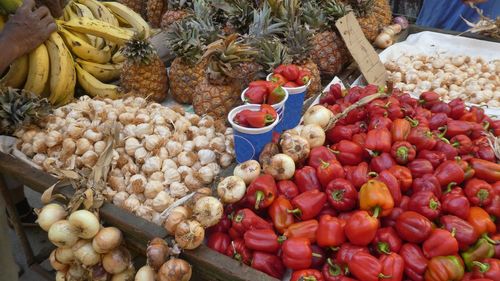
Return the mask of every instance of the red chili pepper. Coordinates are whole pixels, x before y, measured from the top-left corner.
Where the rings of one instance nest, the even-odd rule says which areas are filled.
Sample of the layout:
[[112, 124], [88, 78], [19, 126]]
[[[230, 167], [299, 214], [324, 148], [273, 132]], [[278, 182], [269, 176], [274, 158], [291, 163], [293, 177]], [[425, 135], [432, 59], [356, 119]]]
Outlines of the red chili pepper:
[[232, 220], [233, 222], [232, 227], [236, 232], [241, 234], [241, 236], [247, 231], [251, 229], [272, 229], [272, 226], [266, 221], [260, 217], [255, 214], [252, 210], [246, 208], [240, 210], [234, 215]]
[[382, 266], [382, 270], [381, 273], [386, 277], [382, 280], [391, 281], [399, 281], [403, 280], [404, 271], [405, 263], [402, 257], [398, 254], [393, 252], [387, 255], [381, 255], [380, 262]]
[[420, 243], [426, 240], [430, 235], [432, 231], [432, 225], [429, 219], [422, 215], [416, 212], [412, 211], [405, 211], [400, 215], [396, 221], [395, 228], [401, 238], [409, 242], [416, 243]]
[[440, 101], [440, 97], [437, 93], [430, 91], [429, 92], [425, 92], [421, 93], [419, 100], [419, 104], [423, 105], [426, 108], [431, 108], [432, 106]]
[[226, 254], [227, 250], [230, 245], [231, 241], [231, 239], [228, 234], [220, 232], [216, 232], [212, 234], [211, 234], [208, 239], [207, 244], [208, 247], [220, 253], [225, 254]]
[[434, 229], [431, 234], [424, 242], [422, 246], [423, 252], [425, 256], [429, 259], [434, 257], [439, 256], [453, 255], [458, 254], [459, 247], [458, 242], [454, 236], [454, 232], [450, 232], [446, 230], [440, 229]]
[[326, 162], [333, 159], [337, 159], [334, 153], [327, 147], [323, 146], [319, 146], [317, 147], [312, 148], [309, 154], [308, 165], [316, 169], [321, 165], [322, 161]]
[[244, 235], [245, 246], [250, 249], [256, 251], [269, 252], [267, 253], [275, 254], [279, 250], [280, 246], [278, 242], [278, 238], [274, 231], [270, 229], [256, 229], [252, 230], [248, 230]]
[[412, 127], [409, 121], [405, 119], [395, 119], [392, 124], [391, 131], [392, 141], [396, 142], [399, 141], [406, 141], [410, 133]]
[[475, 174], [477, 178], [485, 180], [488, 182], [492, 183], [500, 181], [500, 164], [495, 163], [480, 159], [474, 158], [469, 161], [472, 167], [475, 170]]
[[248, 88], [245, 93], [245, 101], [252, 104], [264, 104], [266, 101], [268, 92], [266, 87], [262, 86], [254, 86]]
[[479, 207], [471, 207], [468, 219], [467, 218], [468, 223], [472, 225], [478, 234], [479, 235], [483, 235], [489, 241], [493, 244], [497, 243], [493, 241], [486, 235], [491, 234], [496, 234], [496, 226], [491, 218], [485, 210]]
[[350, 219], [346, 222], [345, 231], [346, 236], [351, 243], [355, 245], [364, 246], [368, 245], [374, 239], [377, 230], [379, 226], [379, 221], [375, 218], [369, 215], [369, 213], [365, 211], [357, 211], [352, 214]]
[[254, 252], [252, 261], [251, 266], [256, 269], [265, 273], [275, 278], [282, 279], [285, 272], [285, 268], [281, 260], [278, 256], [267, 253], [256, 251], [258, 252]]
[[482, 207], [490, 205], [492, 201], [493, 196], [495, 195], [492, 188], [490, 184], [483, 180], [474, 178], [466, 182], [464, 191], [467, 197], [472, 204], [473, 205]]
[[422, 191], [415, 193], [411, 196], [410, 201], [408, 206], [409, 210], [417, 212], [431, 220], [437, 219], [440, 214], [441, 210], [441, 205], [439, 199], [432, 192], [428, 191]]
[[458, 98], [455, 98], [449, 102], [449, 105], [451, 109], [449, 116], [454, 119], [457, 119], [464, 114], [466, 110], [464, 101]]
[[473, 150], [473, 144], [471, 140], [468, 136], [464, 135], [456, 135], [450, 139], [450, 143], [455, 147], [456, 147], [459, 154], [467, 154], [472, 152]]
[[423, 150], [419, 151], [418, 156], [417, 158], [421, 159], [425, 159], [429, 161], [432, 165], [434, 169], [438, 167], [440, 164], [446, 160], [446, 155], [442, 152], [438, 151]]
[[298, 188], [293, 181], [287, 180], [282, 180], [277, 182], [277, 187], [279, 194], [283, 195], [286, 198], [290, 200], [297, 196], [300, 193]]
[[465, 121], [455, 120], [450, 119], [447, 124], [446, 127], [446, 132], [445, 134], [447, 138], [451, 138], [458, 135], [465, 135], [470, 136], [474, 127], [474, 123]]
[[422, 191], [429, 191], [433, 193], [438, 199], [440, 199], [442, 195], [442, 191], [439, 182], [436, 177], [432, 174], [426, 174], [421, 177], [413, 180], [412, 187], [412, 191], [415, 193]]
[[237, 239], [233, 241], [230, 244], [227, 249], [226, 255], [235, 259], [242, 263], [249, 265], [250, 265], [252, 258], [252, 252], [247, 248], [246, 247], [244, 242], [243, 239]]
[[280, 233], [284, 233], [287, 228], [294, 223], [294, 218], [292, 214], [287, 211], [292, 209], [292, 206], [289, 200], [282, 195], [280, 195], [272, 204], [268, 209], [268, 213], [272, 220], [274, 226], [276, 230]]
[[363, 162], [358, 165], [353, 167], [349, 166], [344, 166], [344, 168], [346, 172], [346, 179], [352, 183], [356, 188], [359, 188], [368, 181], [368, 173], [369, 175], [368, 168], [368, 164], [365, 162]]
[[428, 261], [425, 257], [420, 247], [415, 244], [408, 243], [403, 245], [399, 253], [403, 259], [405, 263], [405, 267], [404, 269], [405, 275], [409, 278], [414, 281], [422, 281], [424, 280], [423, 276], [427, 268]]
[[443, 152], [447, 160], [451, 160], [455, 159], [458, 155], [458, 151], [450, 144], [442, 140], [439, 140], [434, 148], [435, 151]]
[[319, 226], [319, 224], [317, 220], [306, 220], [308, 221], [298, 222], [293, 224], [288, 227], [285, 232], [284, 235], [287, 239], [294, 238], [306, 238], [312, 243], [316, 242], [316, 233]]
[[321, 185], [316, 174], [316, 169], [313, 169], [315, 168], [308, 166], [306, 166], [301, 169], [296, 170], [294, 176], [294, 181], [297, 186], [302, 193], [306, 191], [317, 190], [322, 190]]
[[456, 240], [459, 244], [459, 248], [462, 250], [466, 250], [471, 245], [475, 243], [478, 239], [478, 235], [474, 229], [472, 225], [471, 225], [466, 221], [456, 216], [450, 215], [447, 215], [440, 217], [440, 223], [442, 224], [443, 228], [451, 232], [454, 231]]
[[468, 218], [470, 210], [470, 204], [469, 200], [465, 196], [461, 188], [454, 188], [449, 192], [445, 193], [441, 199], [441, 208], [444, 213], [451, 214], [466, 220]]
[[363, 157], [363, 148], [358, 144], [352, 141], [342, 140], [336, 144], [332, 148], [337, 158], [342, 165], [356, 165], [360, 164], [363, 160], [362, 155]]
[[305, 270], [294, 271], [292, 274], [290, 281], [324, 281], [324, 279], [321, 272], [315, 269], [303, 269]]
[[437, 141], [434, 134], [426, 127], [422, 127], [418, 127], [412, 128], [409, 135], [407, 139], [408, 142], [416, 146], [416, 148], [418, 151], [426, 149], [428, 150], [432, 150], [436, 144], [438, 142]]
[[397, 165], [396, 165], [387, 170], [391, 173], [396, 177], [400, 185], [402, 191], [405, 192], [409, 189], [412, 185], [413, 180], [411, 170], [406, 167]]
[[500, 280], [500, 260], [492, 258], [486, 258], [480, 262], [478, 261], [474, 261], [473, 264], [473, 272], [472, 276], [475, 278], [488, 278], [492, 280]]
[[328, 215], [323, 215], [320, 219], [318, 227], [316, 234], [317, 238], [317, 244], [322, 247], [337, 247], [344, 243], [346, 240], [344, 232], [344, 228], [346, 223], [344, 220]]
[[287, 211], [290, 213], [294, 214], [302, 220], [307, 220], [315, 218], [320, 211], [327, 200], [327, 195], [323, 192], [319, 192], [321, 191], [315, 189], [313, 190], [305, 191], [294, 198], [290, 201], [295, 209]]
[[451, 160], [447, 160], [438, 166], [434, 173], [434, 174], [440, 183], [442, 187], [446, 187], [450, 184], [454, 184], [457, 185], [463, 182], [465, 178], [465, 174], [463, 170], [456, 161]]
[[336, 160], [332, 159], [332, 160], [322, 162], [322, 163], [317, 169], [316, 175], [324, 189], [332, 180], [340, 178], [345, 178], [345, 173], [343, 168], [340, 163]]
[[392, 120], [387, 117], [383, 116], [375, 116], [371, 118], [369, 123], [368, 126], [368, 130], [378, 129], [383, 128], [387, 128], [385, 129], [391, 130], [392, 124]]
[[386, 170], [380, 172], [376, 178], [377, 179], [385, 184], [389, 190], [393, 199], [394, 203], [395, 206], [399, 206], [400, 202], [401, 202], [402, 196], [401, 192], [400, 185], [397, 179], [393, 174]]
[[385, 128], [379, 128], [381, 129], [376, 129], [368, 131], [367, 136], [365, 143], [365, 148], [375, 152], [377, 153], [386, 152], [390, 152], [391, 150], [391, 135], [390, 131]]
[[336, 179], [335, 181], [331, 181], [327, 186], [325, 192], [326, 192], [328, 201], [335, 210], [342, 211], [349, 211], [353, 209], [356, 205], [358, 197], [358, 193], [355, 188], [351, 182], [345, 179]]
[[374, 249], [380, 254], [384, 254], [388, 255], [392, 252], [398, 253], [401, 248], [402, 244], [402, 240], [398, 235], [393, 227], [384, 227], [378, 229], [375, 237], [372, 243]]
[[437, 130], [437, 129], [446, 125], [448, 120], [448, 116], [444, 113], [435, 113], [437, 114], [433, 114], [431, 118], [429, 120], [429, 128], [432, 130]]
[[392, 146], [391, 151], [391, 155], [399, 165], [406, 165], [407, 163], [412, 161], [414, 160], [416, 155], [416, 151], [414, 147], [409, 142], [403, 141], [396, 141]]
[[246, 194], [247, 201], [257, 210], [266, 208], [270, 206], [277, 196], [278, 193], [274, 178], [270, 175], [265, 174], [258, 177], [254, 180], [252, 182], [248, 188]]
[[429, 161], [425, 159], [416, 159], [414, 160], [408, 164], [408, 168], [410, 169], [411, 173], [414, 178], [418, 178], [422, 177], [426, 174], [432, 174], [434, 171], [432, 164]]
[[379, 260], [371, 255], [364, 253], [359, 253], [353, 256], [351, 260], [348, 264], [350, 272], [357, 278], [366, 281], [377, 281], [381, 278], [385, 279], [386, 275], [382, 274], [382, 266]]
[[282, 244], [282, 260], [284, 265], [289, 268], [293, 270], [297, 270], [306, 269], [310, 267], [312, 260], [312, 251], [310, 241], [306, 238], [289, 238]]
[[370, 169], [378, 173], [384, 170], [388, 169], [394, 165], [396, 165], [396, 161], [391, 157], [391, 154], [384, 152], [379, 155], [372, 158], [370, 162]]

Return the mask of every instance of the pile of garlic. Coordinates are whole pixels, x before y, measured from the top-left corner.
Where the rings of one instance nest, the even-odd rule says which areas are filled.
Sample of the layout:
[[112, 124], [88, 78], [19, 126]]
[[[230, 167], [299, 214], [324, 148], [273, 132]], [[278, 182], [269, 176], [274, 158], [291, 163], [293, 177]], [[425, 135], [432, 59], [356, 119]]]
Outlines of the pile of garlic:
[[75, 170], [88, 175], [106, 146], [106, 135], [114, 125], [119, 127], [119, 140], [113, 151], [112, 168], [107, 179], [108, 185], [105, 194], [114, 204], [150, 221], [160, 224], [159, 214], [176, 201], [191, 192], [209, 186], [222, 169], [233, 163], [234, 153], [232, 130], [215, 121], [209, 116], [202, 117], [185, 111], [181, 108], [168, 108], [156, 103], [151, 103], [140, 97], [132, 97], [116, 100], [106, 99], [98, 101], [85, 96], [75, 102], [59, 108], [38, 127], [32, 127], [20, 130], [15, 135], [20, 139], [16, 147], [47, 172], [55, 168]]
[[445, 102], [456, 98], [460, 98], [469, 103], [480, 105], [485, 105], [491, 107], [500, 107], [500, 60], [486, 61], [480, 57], [458, 56], [449, 56], [403, 55], [398, 58], [384, 63], [388, 73], [388, 80], [394, 83], [394, 86], [404, 91], [412, 92], [417, 95], [423, 92], [432, 90], [440, 95]]

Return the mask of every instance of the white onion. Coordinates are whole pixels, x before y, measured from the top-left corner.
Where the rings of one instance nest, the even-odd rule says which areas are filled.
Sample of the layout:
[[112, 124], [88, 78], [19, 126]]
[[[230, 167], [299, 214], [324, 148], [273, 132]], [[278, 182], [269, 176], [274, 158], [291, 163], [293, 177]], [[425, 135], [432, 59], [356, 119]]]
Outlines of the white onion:
[[269, 163], [265, 165], [264, 169], [264, 173], [271, 175], [277, 180], [284, 180], [292, 178], [295, 172], [295, 163], [293, 159], [289, 156], [285, 154], [277, 154], [272, 156]]
[[155, 272], [150, 266], [146, 265], [142, 267], [137, 271], [134, 281], [153, 281], [157, 280], [155, 278], [156, 273]]
[[102, 254], [106, 253], [116, 248], [121, 244], [123, 240], [123, 236], [121, 232], [118, 228], [114, 227], [105, 227], [100, 230], [93, 239], [92, 244], [95, 251]]
[[224, 212], [224, 208], [221, 202], [214, 197], [210, 196], [206, 196], [198, 200], [194, 206], [193, 214], [196, 219], [200, 222], [203, 227], [207, 228], [216, 225], [221, 219]]
[[325, 131], [319, 125], [313, 124], [308, 124], [310, 125], [305, 125], [301, 132], [300, 136], [308, 141], [310, 148], [318, 147], [323, 145], [325, 141], [326, 137]]
[[96, 252], [92, 246], [92, 242], [89, 240], [80, 240], [71, 248], [73, 249], [75, 258], [82, 264], [86, 266], [91, 266], [95, 265], [100, 262], [100, 257], [99, 253]]
[[67, 213], [64, 208], [60, 205], [53, 203], [52, 203], [43, 207], [40, 213], [39, 213], [37, 221], [36, 221], [43, 230], [48, 231], [52, 225], [54, 223], [65, 218], [67, 215]]
[[179, 223], [185, 220], [191, 216], [191, 213], [189, 209], [183, 206], [178, 206], [171, 211], [164, 223], [165, 228], [170, 234], [174, 234]]
[[163, 239], [159, 238], [154, 238], [149, 244], [146, 251], [146, 255], [148, 263], [153, 269], [157, 270], [165, 263], [168, 256], [170, 252], [170, 249], [168, 245]]
[[304, 125], [312, 124], [316, 124], [323, 128], [324, 129], [326, 129], [330, 121], [333, 117], [333, 113], [327, 108], [321, 105], [315, 105], [311, 107], [305, 112], [305, 113], [303, 117], [304, 121]]
[[175, 240], [181, 248], [191, 250], [197, 248], [203, 241], [205, 234], [205, 230], [199, 222], [195, 220], [185, 220], [177, 225], [175, 233]]
[[282, 136], [280, 143], [281, 148], [283, 153], [289, 156], [297, 163], [299, 163], [304, 160], [309, 156], [310, 146], [307, 140], [300, 136], [287, 134], [286, 131]]
[[78, 240], [79, 229], [74, 226], [67, 220], [61, 220], [54, 223], [50, 228], [48, 232], [48, 237], [51, 242], [55, 245], [59, 247], [64, 248], [72, 247]]
[[131, 264], [127, 269], [117, 274], [113, 275], [110, 281], [133, 281], [135, 273], [135, 270], [133, 266]]
[[55, 259], [59, 262], [63, 264], [69, 264], [73, 263], [75, 259], [73, 250], [71, 249], [73, 248], [57, 248], [55, 251]]
[[69, 266], [58, 261], [55, 254], [57, 249], [51, 252], [49, 259], [51, 265], [55, 270], [60, 271], [65, 271], [67, 270]]
[[78, 237], [85, 239], [92, 239], [96, 235], [100, 228], [100, 224], [96, 216], [92, 213], [86, 210], [77, 210], [69, 216], [68, 220], [72, 225], [78, 229], [79, 233]]
[[192, 274], [192, 269], [190, 265], [185, 261], [181, 259], [172, 258], [163, 265], [160, 269], [158, 273], [158, 277], [159, 281], [190, 281]]
[[122, 247], [119, 247], [104, 255], [102, 261], [103, 266], [105, 270], [109, 273], [113, 274], [117, 274], [127, 269], [130, 262], [131, 258], [130, 254], [128, 250]]
[[[228, 204], [235, 203], [241, 200], [244, 196], [246, 192], [246, 186], [244, 180], [238, 176], [234, 175], [236, 176], [231, 176], [227, 177], [218, 184], [217, 188], [217, 192], [219, 197], [223, 203]], [[257, 165], [259, 165], [259, 172], [260, 170], [260, 166], [257, 161]]]
[[259, 162], [255, 160], [248, 160], [236, 166], [233, 173], [234, 175], [239, 177], [243, 180], [246, 185], [249, 185], [253, 180], [259, 176], [261, 172], [261, 168]]

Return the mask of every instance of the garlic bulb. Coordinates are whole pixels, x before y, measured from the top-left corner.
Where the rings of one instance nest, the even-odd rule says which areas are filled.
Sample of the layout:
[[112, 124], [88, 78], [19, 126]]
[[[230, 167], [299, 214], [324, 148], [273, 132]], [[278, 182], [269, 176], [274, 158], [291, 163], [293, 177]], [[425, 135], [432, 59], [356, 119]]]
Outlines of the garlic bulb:
[[183, 143], [183, 151], [190, 152], [188, 151], [193, 151], [195, 147], [194, 142], [192, 141], [187, 141]]
[[134, 174], [136, 175], [132, 175], [129, 180], [129, 184], [127, 188], [127, 192], [129, 192], [131, 194], [136, 193], [134, 194], [138, 194], [144, 192], [146, 184], [147, 184], [147, 180], [145, 176], [141, 174]]
[[204, 184], [208, 184], [212, 183], [213, 179], [214, 179], [215, 175], [214, 171], [209, 167], [207, 166], [202, 166], [204, 167], [200, 168], [196, 174], [197, 178]]
[[147, 182], [145, 186], [144, 195], [146, 198], [151, 199], [155, 198], [159, 192], [163, 190], [164, 188], [163, 184], [160, 182], [151, 180]]
[[149, 123], [142, 123], [137, 125], [136, 124], [135, 135], [136, 137], [140, 139], [142, 139], [147, 135], [151, 135], [153, 132], [153, 126]]
[[224, 153], [220, 156], [219, 161], [219, 165], [220, 163], [221, 167], [226, 168], [230, 165], [231, 165], [233, 161], [233, 157], [232, 155], [227, 153]]
[[77, 140], [76, 145], [76, 149], [75, 154], [80, 156], [81, 155], [88, 151], [92, 148], [92, 146], [89, 140], [85, 138], [81, 138]]
[[47, 147], [53, 147], [57, 145], [63, 141], [63, 137], [61, 133], [57, 131], [50, 131], [45, 139]]
[[148, 151], [152, 151], [157, 149], [161, 147], [163, 144], [163, 140], [160, 136], [156, 135], [149, 135], [144, 137], [144, 146]]
[[149, 177], [149, 179], [162, 182], [165, 180], [164, 173], [160, 171], [159, 171], [152, 173]]
[[94, 167], [97, 162], [98, 158], [98, 157], [97, 153], [91, 150], [87, 150], [81, 157], [81, 158], [83, 165], [89, 168], [90, 168]]
[[177, 156], [179, 165], [183, 166], [187, 166], [189, 167], [193, 165], [198, 159], [197, 155], [196, 154], [192, 152], [187, 152], [183, 151]]
[[98, 141], [94, 143], [94, 150], [97, 154], [101, 154], [103, 151], [104, 153], [104, 151], [106, 147], [106, 143], [103, 141]]
[[66, 130], [67, 133], [69, 138], [73, 139], [77, 139], [81, 137], [85, 131], [85, 126], [79, 123], [70, 123], [68, 126], [68, 128]]
[[156, 155], [163, 161], [169, 158], [168, 149], [167, 151], [166, 147], [161, 147], [157, 150], [157, 154]]
[[189, 175], [188, 173], [184, 179], [184, 183], [189, 190], [193, 191], [203, 187], [203, 186], [200, 180], [195, 177], [191, 172]]
[[153, 198], [152, 204], [152, 208], [157, 212], [162, 212], [172, 204], [175, 202], [175, 198], [171, 197], [169, 193], [165, 191], [160, 191], [154, 199]]
[[214, 151], [216, 151], [220, 153], [222, 153], [224, 152], [226, 148], [224, 136], [223, 138], [221, 135], [210, 140], [209, 144], [209, 148]]
[[140, 201], [138, 200], [136, 196], [132, 195], [125, 200], [123, 204], [123, 208], [124, 208], [130, 212], [134, 212], [140, 205]]
[[135, 155], [135, 151], [139, 148], [142, 147], [140, 142], [135, 138], [133, 137], [129, 137], [125, 142], [125, 150], [128, 155], [133, 156]]
[[116, 193], [113, 198], [113, 204], [119, 207], [124, 208], [125, 208], [125, 204], [124, 206], [125, 201], [129, 198], [129, 194], [128, 193], [124, 191], [119, 191], [121, 192]]
[[119, 192], [121, 191], [125, 191], [127, 187], [125, 182], [125, 178], [122, 176], [109, 176], [108, 179], [108, 185], [114, 190]]
[[143, 205], [139, 205], [139, 206], [136, 210], [135, 208], [134, 214], [140, 217], [150, 221], [152, 220], [153, 210], [153, 209], [148, 206]]
[[203, 135], [202, 135], [195, 137], [193, 140], [195, 147], [197, 150], [204, 149], [209, 147], [209, 141], [207, 137]]
[[178, 155], [183, 149], [182, 145], [178, 142], [174, 141], [168, 141], [167, 146], [167, 148], [169, 155], [173, 157]]
[[159, 157], [155, 156], [154, 156], [147, 158], [145, 162], [142, 167], [142, 171], [147, 175], [151, 174], [157, 171], [160, 171], [162, 162]]
[[178, 168], [177, 163], [170, 159], [164, 159], [162, 165], [162, 171], [164, 172], [168, 169], [176, 169]]
[[193, 173], [193, 172], [192, 168], [185, 166], [180, 166], [177, 170], [181, 176], [182, 179], [185, 179], [187, 175], [192, 175]]
[[134, 153], [134, 157], [137, 163], [139, 164], [143, 164], [146, 160], [148, 156], [148, 153], [145, 148], [141, 146], [142, 147], [137, 148]]
[[171, 196], [172, 196], [176, 198], [180, 198], [186, 195], [188, 195], [187, 194], [189, 190], [184, 183], [175, 182], [171, 184], [170, 183], [169, 189]]
[[99, 132], [96, 132], [90, 129], [88, 130], [86, 130], [83, 136], [85, 138], [93, 142], [96, 142], [102, 140], [103, 136], [103, 134]]
[[202, 149], [198, 151], [198, 158], [202, 166], [216, 161], [216, 155], [214, 151], [207, 149]]
[[169, 168], [171, 169], [167, 169], [164, 173], [164, 183], [169, 185], [175, 182], [180, 182], [181, 180], [181, 175], [177, 169]]

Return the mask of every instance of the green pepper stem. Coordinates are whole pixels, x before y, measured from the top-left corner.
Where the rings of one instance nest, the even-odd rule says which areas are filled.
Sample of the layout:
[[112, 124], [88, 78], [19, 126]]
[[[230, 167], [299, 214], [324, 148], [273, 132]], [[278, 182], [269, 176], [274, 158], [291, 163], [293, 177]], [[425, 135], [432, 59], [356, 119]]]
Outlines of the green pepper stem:
[[301, 218], [299, 217], [303, 214], [302, 213], [301, 209], [297, 208], [292, 210], [287, 209], [287, 213], [290, 213], [299, 218]]
[[429, 207], [433, 210], [436, 210], [438, 208], [439, 204], [439, 202], [433, 199], [431, 199], [429, 203]]
[[485, 131], [488, 131], [490, 127], [491, 124], [487, 121], [484, 121], [483, 123], [483, 127]]
[[321, 258], [322, 258], [322, 255], [317, 253], [312, 253], [312, 257]]
[[482, 263], [478, 261], [473, 261], [472, 263], [472, 267], [477, 266], [475, 267], [479, 267], [479, 271], [482, 273], [485, 273], [489, 271], [490, 267], [491, 266], [487, 263]]
[[444, 194], [451, 192], [453, 186], [457, 185], [457, 184], [456, 182], [452, 182], [448, 184], [445, 191], [444, 190]]
[[451, 144], [454, 148], [455, 146], [455, 148], [460, 146], [460, 142], [456, 141], [452, 144]]
[[379, 279], [387, 279], [392, 278], [392, 275], [385, 275], [382, 273], [381, 272], [378, 276]]
[[234, 217], [234, 221], [238, 223], [242, 221], [243, 219], [243, 215], [241, 214], [237, 214], [235, 218]]
[[259, 206], [263, 199], [264, 199], [265, 195], [263, 191], [259, 190], [257, 192], [256, 190], [255, 196], [256, 194], [256, 199], [254, 208], [257, 210], [259, 209]]
[[329, 267], [328, 271], [331, 276], [339, 276], [342, 272], [341, 267], [338, 265], [333, 263], [332, 259], [330, 258], [328, 258], [327, 261], [327, 263]]
[[332, 192], [331, 195], [333, 199], [333, 200], [337, 202], [342, 201], [343, 197], [345, 191], [343, 190], [336, 190]]
[[408, 148], [404, 146], [400, 146], [397, 150], [396, 152], [396, 156], [401, 159], [406, 163], [408, 160]]
[[382, 253], [386, 254], [390, 254], [391, 253], [390, 248], [388, 243], [384, 242], [379, 242], [377, 246], [378, 250]]
[[406, 119], [406, 120], [410, 122], [411, 127], [417, 127], [419, 125], [419, 121], [408, 116], [404, 118]]
[[284, 243], [287, 239], [288, 238], [284, 235], [282, 235], [278, 237], [278, 243], [280, 244]]
[[378, 215], [379, 217], [381, 211], [381, 207], [380, 206], [376, 206], [375, 208], [374, 206], [373, 212], [373, 216], [374, 218], [378, 218]]
[[481, 204], [482, 204], [482, 202], [489, 198], [489, 193], [488, 191], [484, 189], [480, 189], [476, 194], [476, 195], [479, 199]]
[[377, 177], [378, 175], [379, 174], [373, 171], [372, 171], [368, 173], [368, 176], [371, 177]]
[[496, 245], [500, 243], [500, 241], [494, 240], [493, 239], [489, 237], [487, 233], [484, 233], [482, 236], [482, 238], [486, 239], [485, 240], [491, 244]]
[[326, 162], [321, 159], [320, 158], [321, 168], [324, 169], [325, 169], [329, 167], [330, 165], [330, 163]]

